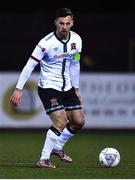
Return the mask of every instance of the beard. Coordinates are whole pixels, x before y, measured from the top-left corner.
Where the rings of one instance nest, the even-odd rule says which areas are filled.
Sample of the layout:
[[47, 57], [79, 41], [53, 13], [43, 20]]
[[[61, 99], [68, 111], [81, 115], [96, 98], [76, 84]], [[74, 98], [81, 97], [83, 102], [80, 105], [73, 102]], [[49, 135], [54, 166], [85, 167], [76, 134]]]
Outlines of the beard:
[[67, 39], [68, 37], [69, 32], [65, 30], [62, 30], [60, 33], [61, 38], [63, 39]]

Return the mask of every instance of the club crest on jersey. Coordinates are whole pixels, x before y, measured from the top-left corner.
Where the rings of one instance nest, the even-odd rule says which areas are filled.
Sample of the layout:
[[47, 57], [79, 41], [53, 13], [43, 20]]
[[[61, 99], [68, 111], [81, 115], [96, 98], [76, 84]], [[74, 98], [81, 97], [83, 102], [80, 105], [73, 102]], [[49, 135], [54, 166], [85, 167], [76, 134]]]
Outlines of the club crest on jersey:
[[71, 46], [71, 50], [76, 49], [76, 43], [72, 43]]

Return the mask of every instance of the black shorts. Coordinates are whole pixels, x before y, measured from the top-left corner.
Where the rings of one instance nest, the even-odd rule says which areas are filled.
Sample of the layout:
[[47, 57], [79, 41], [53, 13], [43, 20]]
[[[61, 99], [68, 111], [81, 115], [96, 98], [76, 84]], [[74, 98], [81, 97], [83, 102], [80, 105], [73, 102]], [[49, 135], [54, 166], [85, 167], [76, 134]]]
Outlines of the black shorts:
[[61, 109], [65, 109], [67, 111], [77, 109], [82, 109], [82, 107], [78, 98], [75, 92], [75, 89], [73, 88], [69, 89], [71, 90], [65, 91], [61, 91], [63, 92], [50, 88], [46, 88], [44, 89], [40, 87], [38, 87], [38, 93], [41, 100], [43, 104], [47, 114], [49, 114], [54, 111], [60, 110]]

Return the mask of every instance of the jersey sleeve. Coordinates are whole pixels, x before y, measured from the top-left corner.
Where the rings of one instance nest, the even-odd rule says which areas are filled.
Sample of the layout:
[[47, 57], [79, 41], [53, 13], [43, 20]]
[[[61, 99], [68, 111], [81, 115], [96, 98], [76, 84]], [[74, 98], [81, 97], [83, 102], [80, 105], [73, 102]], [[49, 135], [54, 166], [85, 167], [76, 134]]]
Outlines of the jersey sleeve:
[[42, 38], [36, 46], [31, 55], [31, 58], [38, 62], [43, 58], [45, 51], [46, 50], [44, 46], [45, 42], [45, 41], [44, 37], [43, 40]]
[[78, 38], [76, 39], [78, 39], [77, 48], [77, 52], [81, 53], [82, 51], [82, 40], [80, 36], [78, 34]]
[[79, 83], [80, 69], [80, 63], [78, 62], [76, 63], [71, 63], [70, 67], [70, 71], [71, 83], [74, 88], [79, 88]]
[[30, 76], [35, 67], [36, 65], [37, 67], [38, 62], [35, 61], [31, 58], [30, 57], [23, 69], [19, 77], [19, 79], [17, 83], [16, 88], [20, 89], [21, 90], [22, 90], [26, 82]]
[[78, 41], [77, 46], [77, 50], [75, 54], [74, 53], [73, 58], [70, 64], [70, 71], [71, 83], [74, 88], [79, 88], [79, 84], [80, 70], [80, 61], [81, 57], [82, 45], [82, 40], [79, 35], [77, 39]]

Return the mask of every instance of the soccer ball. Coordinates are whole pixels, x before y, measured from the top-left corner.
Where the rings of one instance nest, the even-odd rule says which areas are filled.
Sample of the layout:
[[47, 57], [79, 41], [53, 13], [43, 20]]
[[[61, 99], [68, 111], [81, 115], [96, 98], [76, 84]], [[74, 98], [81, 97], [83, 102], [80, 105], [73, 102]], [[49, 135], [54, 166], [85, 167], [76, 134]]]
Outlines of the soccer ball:
[[103, 149], [99, 154], [99, 161], [102, 167], [115, 167], [119, 164], [120, 160], [120, 154], [118, 150], [114, 148], [110, 147], [107, 147]]

